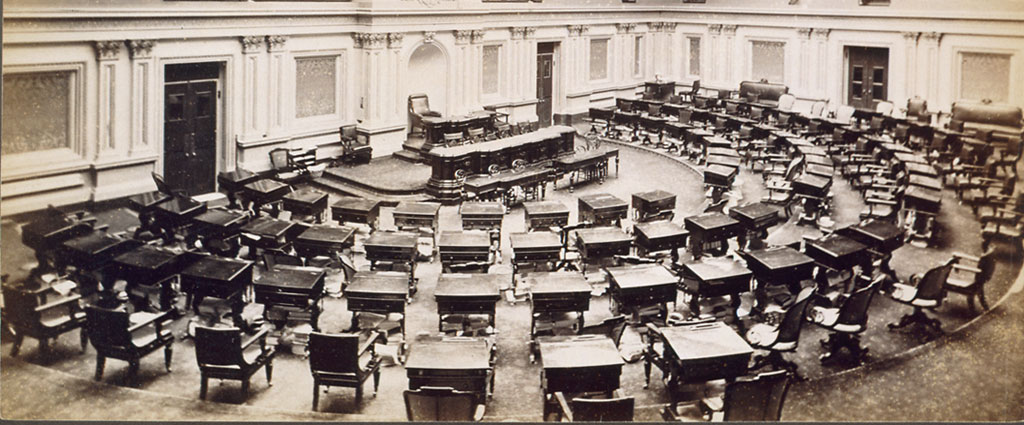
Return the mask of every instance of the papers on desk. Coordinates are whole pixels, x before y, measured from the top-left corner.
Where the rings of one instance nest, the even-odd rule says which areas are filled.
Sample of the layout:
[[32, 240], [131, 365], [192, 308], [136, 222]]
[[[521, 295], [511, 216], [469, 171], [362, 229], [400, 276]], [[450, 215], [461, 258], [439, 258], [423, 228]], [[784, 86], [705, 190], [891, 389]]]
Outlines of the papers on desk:
[[54, 282], [51, 287], [55, 292], [56, 292], [63, 296], [67, 296], [78, 286], [75, 282], [68, 280], [64, 279]]

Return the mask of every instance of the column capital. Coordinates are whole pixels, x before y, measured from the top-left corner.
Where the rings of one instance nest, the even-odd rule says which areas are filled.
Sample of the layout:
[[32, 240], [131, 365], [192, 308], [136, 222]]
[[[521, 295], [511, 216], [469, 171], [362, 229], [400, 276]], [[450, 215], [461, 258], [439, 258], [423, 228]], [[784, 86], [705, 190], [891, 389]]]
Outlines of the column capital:
[[723, 24], [722, 27], [722, 33], [726, 35], [735, 35], [738, 26], [734, 24]]
[[637, 24], [633, 23], [620, 23], [616, 24], [617, 33], [629, 33], [634, 31]]
[[480, 43], [483, 39], [485, 32], [484, 30], [473, 30], [472, 29], [470, 39], [471, 37], [471, 43], [475, 44]]
[[456, 43], [457, 44], [468, 44], [472, 35], [472, 30], [455, 30], [453, 31]]
[[827, 40], [828, 36], [832, 29], [826, 28], [814, 28], [812, 31], [812, 36], [820, 40]]
[[357, 48], [370, 49], [378, 49], [383, 48], [387, 40], [387, 33], [355, 33], [354, 36], [355, 43]]
[[511, 39], [515, 40], [516, 39], [521, 39], [525, 38], [525, 33], [526, 27], [509, 27], [510, 35]]
[[133, 59], [151, 58], [151, 51], [156, 42], [153, 40], [129, 40], [128, 43], [130, 57]]
[[288, 37], [283, 35], [274, 35], [270, 36], [267, 36], [266, 40], [268, 45], [268, 52], [276, 52], [284, 50]]
[[921, 37], [925, 40], [929, 42], [939, 43], [944, 33], [936, 32], [921, 32]]
[[650, 32], [659, 32], [662, 30], [664, 23], [662, 22], [650, 22], [649, 21], [648, 26]]
[[436, 31], [426, 31], [423, 33], [424, 39], [424, 43], [427, 44], [432, 44], [436, 35]]
[[678, 23], [674, 22], [663, 22], [662, 25], [662, 29], [664, 32], [671, 33], [675, 32]]
[[535, 34], [537, 28], [528, 26], [529, 27], [524, 27], [525, 32], [523, 36], [525, 40], [526, 39], [533, 38]]
[[812, 28], [796, 28], [797, 34], [798, 32], [799, 37], [804, 38], [809, 38], [812, 32]]
[[722, 29], [722, 25], [720, 24], [709, 24], [708, 26], [708, 30], [710, 34], [715, 35], [720, 33]]
[[106, 40], [104, 41], [94, 41], [94, 46], [97, 56], [97, 60], [101, 61], [116, 60], [120, 57], [121, 48], [125, 41], [115, 40]]
[[388, 47], [393, 49], [397, 49], [401, 48], [404, 38], [404, 33], [388, 33], [387, 36]]
[[583, 35], [589, 32], [589, 25], [569, 25], [568, 27], [569, 37], [578, 37]]
[[242, 46], [242, 52], [248, 54], [261, 52], [265, 38], [266, 37], [260, 36], [245, 36], [238, 38]]

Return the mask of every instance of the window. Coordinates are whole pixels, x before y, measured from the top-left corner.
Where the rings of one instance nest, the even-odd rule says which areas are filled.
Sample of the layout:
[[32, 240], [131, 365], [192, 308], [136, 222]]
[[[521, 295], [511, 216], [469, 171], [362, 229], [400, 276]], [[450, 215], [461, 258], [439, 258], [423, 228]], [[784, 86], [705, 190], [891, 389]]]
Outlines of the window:
[[607, 78], [608, 62], [608, 39], [597, 39], [591, 40], [590, 47], [590, 80], [602, 80]]
[[701, 39], [698, 37], [688, 37], [689, 49], [689, 60], [688, 62], [689, 70], [688, 74], [694, 76], [700, 76], [700, 49]]
[[785, 43], [772, 41], [752, 41], [751, 58], [751, 75], [753, 80], [758, 81], [763, 79], [775, 83], [780, 83], [784, 82], [784, 63]]
[[500, 46], [495, 45], [491, 46], [484, 46], [482, 54], [482, 94], [496, 94], [499, 90]]
[[70, 101], [72, 96], [73, 80], [73, 71], [57, 71], [49, 72], [3, 74], [2, 133], [0, 141], [2, 155], [6, 155], [65, 148], [71, 148], [71, 133], [72, 107]]
[[1010, 67], [1011, 55], [1003, 54], [968, 52], [962, 52], [961, 57], [961, 76], [959, 97], [963, 99], [971, 99], [976, 100], [989, 99], [995, 102], [1007, 102], [1010, 85]]
[[302, 118], [336, 114], [336, 80], [337, 56], [296, 57], [296, 87], [295, 110], [297, 118]]
[[642, 56], [642, 36], [634, 36], [634, 59], [633, 74], [637, 76], [641, 74]]

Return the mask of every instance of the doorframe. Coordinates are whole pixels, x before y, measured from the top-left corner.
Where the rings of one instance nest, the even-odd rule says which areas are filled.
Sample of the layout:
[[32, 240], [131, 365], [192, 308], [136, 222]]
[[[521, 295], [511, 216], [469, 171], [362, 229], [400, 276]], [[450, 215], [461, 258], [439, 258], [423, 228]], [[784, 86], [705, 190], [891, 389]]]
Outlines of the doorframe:
[[[533, 80], [535, 85], [539, 77], [536, 73], [537, 67], [537, 56], [539, 53], [539, 45], [543, 43], [553, 43], [552, 56], [552, 90], [551, 119], [553, 125], [554, 123], [554, 116], [565, 107], [566, 101], [563, 81], [566, 76], [561, 75], [562, 70], [566, 68], [561, 66], [565, 59], [563, 56], [564, 51], [561, 47], [562, 38], [549, 37], [536, 39], [533, 58]], [[534, 101], [539, 105], [539, 98], [536, 97], [536, 87], [534, 87]], [[537, 119], [539, 123], [539, 115]]]
[[160, 59], [157, 64], [157, 73], [158, 89], [154, 123], [158, 122], [156, 133], [156, 138], [158, 145], [154, 147], [159, 157], [153, 167], [162, 174], [165, 167], [164, 159], [165, 147], [164, 129], [165, 119], [165, 107], [166, 65], [179, 65], [184, 64], [216, 62], [220, 64], [220, 70], [217, 81], [219, 95], [216, 104], [216, 112], [218, 116], [216, 122], [216, 158], [214, 184], [214, 190], [219, 190], [219, 184], [216, 180], [216, 176], [219, 172], [233, 170], [237, 161], [237, 150], [231, 139], [226, 136], [232, 132], [232, 121], [225, 118], [232, 110], [229, 100], [233, 92], [230, 88], [229, 83], [235, 81], [233, 77], [233, 57], [224, 55]]
[[888, 52], [886, 72], [886, 92], [888, 101], [895, 103], [892, 99], [893, 63], [892, 57], [893, 51], [893, 46], [886, 43], [872, 43], [868, 42], [862, 43], [846, 40], [840, 41], [842, 62], [841, 85], [841, 95], [839, 104], [844, 105], [848, 104], [850, 87], [850, 66], [849, 47], [871, 48], [886, 49]]

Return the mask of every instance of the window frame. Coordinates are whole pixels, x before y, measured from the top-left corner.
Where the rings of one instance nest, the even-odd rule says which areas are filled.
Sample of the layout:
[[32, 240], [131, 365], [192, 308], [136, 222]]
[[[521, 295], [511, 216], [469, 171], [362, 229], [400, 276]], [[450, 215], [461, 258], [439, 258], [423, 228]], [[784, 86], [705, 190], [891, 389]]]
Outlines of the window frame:
[[[956, 100], [974, 100], [979, 101], [982, 99], [971, 99], [963, 97], [963, 54], [984, 54], [1003, 55], [1009, 57], [1009, 78], [1007, 82], [1007, 101], [1013, 98], [1013, 93], [1019, 88], [1015, 86], [1015, 71], [1019, 72], [1016, 57], [1017, 51], [1012, 49], [1006, 49], [966, 46], [957, 46], [953, 48], [953, 56], [954, 60], [953, 65], [953, 86], [952, 98]], [[992, 101], [996, 103], [1001, 103], [994, 100]]]
[[[703, 66], [703, 63], [701, 55], [704, 49], [703, 46], [704, 41], [702, 36], [699, 34], [683, 34], [686, 41], [685, 49], [686, 53], [686, 65], [685, 73], [689, 79], [700, 79]], [[697, 44], [699, 48], [697, 55], [698, 72], [694, 73], [691, 66], [692, 62], [693, 53], [691, 49], [693, 39], [697, 39]]]
[[771, 81], [769, 78], [769, 83], [776, 83], [787, 84], [787, 74], [786, 70], [789, 40], [782, 38], [756, 37], [749, 37], [747, 40], [747, 59], [748, 63], [746, 67], [748, 80], [753, 81], [760, 81], [761, 78], [755, 76], [754, 65], [754, 49], [755, 43], [782, 43], [782, 73], [780, 81]]
[[[504, 91], [504, 73], [502, 65], [504, 61], [503, 56], [505, 54], [504, 43], [498, 42], [491, 42], [482, 44], [480, 55], [480, 87], [479, 87], [481, 98], [486, 99], [493, 99], [501, 97]], [[485, 89], [484, 58], [484, 49], [491, 47], [497, 48], [497, 63], [495, 67], [495, 73], [494, 77], [496, 81], [494, 92], [486, 92]]]
[[633, 40], [633, 71], [632, 73], [633, 77], [638, 79], [643, 77], [644, 73], [644, 66], [642, 53], [645, 46], [645, 36], [642, 34], [635, 34]]
[[[611, 54], [610, 50], [611, 46], [611, 36], [607, 35], [598, 35], [590, 38], [587, 47], [587, 67], [588, 81], [592, 83], [600, 83], [610, 81], [611, 76], [610, 67], [610, 60]], [[593, 62], [593, 43], [596, 41], [600, 41], [605, 43], [605, 59], [604, 76], [599, 78], [594, 78], [592, 66], [590, 66]]]
[[[290, 98], [291, 106], [290, 115], [295, 127], [300, 128], [319, 125], [334, 127], [338, 121], [343, 121], [346, 116], [345, 100], [345, 70], [346, 52], [343, 48], [333, 50], [318, 50], [296, 51], [291, 53], [291, 94]], [[335, 61], [335, 76], [334, 80], [335, 92], [335, 107], [332, 113], [302, 117], [298, 117], [297, 102], [299, 79], [298, 66], [299, 60], [313, 58], [325, 58], [333, 57]]]

